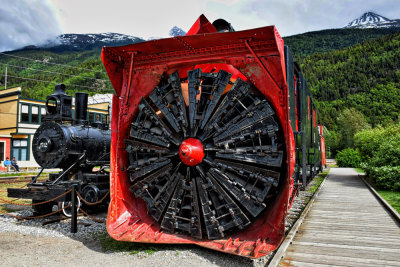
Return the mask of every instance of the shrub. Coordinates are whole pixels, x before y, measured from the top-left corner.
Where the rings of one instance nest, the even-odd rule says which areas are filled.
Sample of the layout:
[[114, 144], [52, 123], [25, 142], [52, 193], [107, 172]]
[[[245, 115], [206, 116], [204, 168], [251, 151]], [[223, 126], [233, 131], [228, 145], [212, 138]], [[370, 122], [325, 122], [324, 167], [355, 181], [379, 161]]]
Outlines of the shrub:
[[385, 128], [380, 127], [370, 130], [366, 130], [359, 132], [355, 135], [355, 145], [359, 150], [363, 156], [363, 160], [370, 166], [374, 167], [391, 166], [400, 166], [400, 125], [392, 125]]
[[385, 166], [381, 167], [367, 167], [366, 170], [367, 174], [374, 182], [376, 186], [382, 189], [389, 190], [400, 191], [400, 166]]
[[388, 190], [400, 191], [400, 124], [384, 127], [378, 127], [374, 129], [358, 132], [355, 136], [355, 146], [361, 152], [364, 163], [362, 167], [370, 178], [374, 182], [377, 187]]
[[351, 148], [347, 148], [339, 152], [336, 157], [337, 165], [340, 167], [359, 167], [361, 163], [361, 155], [359, 151]]

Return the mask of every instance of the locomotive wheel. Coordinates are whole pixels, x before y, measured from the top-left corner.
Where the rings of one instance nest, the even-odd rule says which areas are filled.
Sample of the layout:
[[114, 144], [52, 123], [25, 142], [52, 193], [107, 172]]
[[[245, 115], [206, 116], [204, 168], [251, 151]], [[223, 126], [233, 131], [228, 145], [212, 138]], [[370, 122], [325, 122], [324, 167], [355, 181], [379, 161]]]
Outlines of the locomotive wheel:
[[[69, 218], [72, 217], [72, 206], [66, 207], [71, 204], [72, 204], [72, 201], [62, 201], [64, 202], [59, 202], [58, 206], [61, 210], [62, 214]], [[81, 202], [78, 196], [77, 198], [77, 214], [79, 211], [80, 206], [81, 208]]]
[[[130, 164], [129, 168], [131, 185], [130, 189], [137, 198], [141, 198], [146, 202], [148, 214], [154, 218], [165, 231], [187, 235], [199, 239], [205, 238], [212, 239], [222, 238], [228, 233], [242, 229], [252, 223], [267, 207], [272, 197], [276, 194], [281, 174], [285, 170], [283, 163], [285, 148], [282, 131], [277, 121], [274, 111], [263, 95], [249, 84], [241, 79], [231, 82], [231, 73], [221, 70], [217, 73], [202, 73], [200, 68], [188, 72], [187, 80], [181, 80], [177, 72], [162, 80], [147, 99], [141, 98], [138, 115], [133, 119], [129, 139], [125, 140]], [[189, 89], [184, 94], [182, 87]]]
[[98, 187], [94, 185], [87, 185], [83, 188], [82, 192], [82, 196], [84, 199], [85, 200], [90, 203], [94, 203], [98, 201], [100, 198], [100, 191]]

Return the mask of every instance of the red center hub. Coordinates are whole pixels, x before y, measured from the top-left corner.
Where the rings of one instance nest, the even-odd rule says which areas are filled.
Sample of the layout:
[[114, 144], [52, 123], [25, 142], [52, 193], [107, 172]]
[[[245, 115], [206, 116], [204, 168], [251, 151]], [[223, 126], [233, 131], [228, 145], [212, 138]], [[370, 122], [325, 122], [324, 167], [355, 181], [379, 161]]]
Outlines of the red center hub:
[[204, 157], [204, 151], [202, 143], [198, 139], [192, 138], [188, 138], [182, 142], [179, 148], [179, 154], [180, 158], [184, 164], [191, 166], [194, 166], [202, 162], [202, 160]]

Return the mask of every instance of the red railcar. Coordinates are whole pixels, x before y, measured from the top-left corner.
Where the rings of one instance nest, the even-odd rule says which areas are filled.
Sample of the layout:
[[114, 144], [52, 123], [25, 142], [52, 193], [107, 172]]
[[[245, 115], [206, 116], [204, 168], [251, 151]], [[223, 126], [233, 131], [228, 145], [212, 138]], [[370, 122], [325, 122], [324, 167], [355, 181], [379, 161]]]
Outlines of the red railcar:
[[[113, 100], [112, 118], [111, 173], [111, 198], [106, 229], [115, 240], [151, 243], [181, 243], [194, 244], [229, 253], [252, 257], [259, 257], [267, 254], [278, 247], [285, 233], [285, 218], [299, 184], [295, 169], [296, 164], [295, 135], [299, 130], [292, 130], [289, 102], [289, 87], [295, 90], [293, 85], [288, 86], [286, 75], [288, 64], [283, 41], [274, 26], [235, 32], [219, 32], [202, 14], [186, 35], [117, 47], [103, 47], [102, 59], [116, 93]], [[294, 74], [292, 65], [290, 81], [300, 80], [298, 73]]]

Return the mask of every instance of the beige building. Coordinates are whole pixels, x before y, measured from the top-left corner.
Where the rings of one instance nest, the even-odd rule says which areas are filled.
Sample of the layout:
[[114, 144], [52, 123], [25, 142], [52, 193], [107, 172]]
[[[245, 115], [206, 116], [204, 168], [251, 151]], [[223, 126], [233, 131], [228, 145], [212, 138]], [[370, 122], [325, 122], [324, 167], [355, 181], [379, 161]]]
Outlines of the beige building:
[[[1, 163], [0, 171], [4, 165], [4, 161], [8, 156], [10, 160], [15, 157], [20, 167], [39, 167], [34, 159], [31, 148], [33, 136], [36, 130], [40, 125], [46, 114], [46, 101], [41, 100], [29, 99], [21, 97], [21, 87], [6, 89], [0, 91], [0, 159]], [[109, 123], [110, 119], [110, 103], [108, 102], [89, 104], [88, 109], [88, 120], [92, 122], [99, 121]]]

